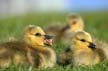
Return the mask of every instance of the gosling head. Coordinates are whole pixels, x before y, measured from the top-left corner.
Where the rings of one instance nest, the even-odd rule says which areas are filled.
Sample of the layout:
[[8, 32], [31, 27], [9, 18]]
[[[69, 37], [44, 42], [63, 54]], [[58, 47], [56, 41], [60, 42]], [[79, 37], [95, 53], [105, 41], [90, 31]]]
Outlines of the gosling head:
[[32, 46], [43, 46], [47, 45], [51, 46], [52, 44], [52, 36], [46, 35], [44, 31], [38, 26], [30, 25], [28, 25], [25, 29], [23, 34], [23, 38], [26, 43]]
[[94, 43], [93, 44], [92, 39], [89, 33], [81, 31], [82, 32], [77, 32], [73, 35], [72, 40], [72, 46], [75, 46], [73, 48], [83, 49], [88, 48], [95, 49], [96, 47]]
[[69, 14], [66, 19], [66, 22], [68, 26], [71, 30], [73, 32], [80, 31], [84, 29], [84, 24], [82, 19], [81, 16], [80, 16], [76, 14]]

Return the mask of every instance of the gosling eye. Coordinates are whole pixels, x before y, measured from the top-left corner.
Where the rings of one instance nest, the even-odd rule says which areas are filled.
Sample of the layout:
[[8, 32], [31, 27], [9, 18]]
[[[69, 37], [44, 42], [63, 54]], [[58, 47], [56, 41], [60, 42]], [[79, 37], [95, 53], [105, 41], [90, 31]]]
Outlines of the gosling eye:
[[41, 34], [40, 33], [36, 33], [35, 36], [41, 36]]
[[86, 40], [84, 39], [79, 40], [82, 42], [86, 42]]
[[77, 22], [78, 21], [73, 21], [72, 24], [76, 24]]

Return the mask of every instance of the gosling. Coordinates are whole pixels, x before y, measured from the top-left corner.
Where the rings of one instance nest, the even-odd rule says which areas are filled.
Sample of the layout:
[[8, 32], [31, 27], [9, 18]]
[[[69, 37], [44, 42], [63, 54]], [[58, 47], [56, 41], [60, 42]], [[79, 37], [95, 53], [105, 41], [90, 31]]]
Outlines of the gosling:
[[67, 39], [65, 40], [71, 39], [69, 37], [71, 36], [68, 36], [72, 34], [71, 33], [84, 30], [84, 25], [83, 20], [81, 16], [76, 14], [68, 14], [66, 18], [66, 25], [65, 26], [61, 25], [49, 26], [49, 27], [45, 29], [46, 33], [51, 34], [55, 36], [55, 40], [57, 41], [60, 40], [64, 40]]
[[58, 58], [57, 61], [58, 64], [63, 66], [67, 65], [76, 66], [94, 65], [100, 62], [101, 61], [102, 61], [106, 58], [104, 52], [101, 48], [96, 47], [96, 46], [93, 42], [90, 34], [86, 32], [82, 31], [81, 31], [74, 33], [73, 37], [72, 35], [71, 44], [66, 48], [65, 48]]
[[[53, 67], [56, 62], [56, 54], [53, 49], [49, 47], [50, 46], [52, 45], [52, 36], [50, 36], [44, 33], [44, 32], [39, 26], [29, 25], [24, 29], [24, 32], [22, 36], [23, 36], [22, 39], [16, 41], [12, 41], [0, 43], [0, 67], [9, 67], [10, 64], [20, 65], [21, 64], [26, 64], [34, 66], [36, 68], [42, 68]], [[48, 46], [46, 46], [47, 44]]]

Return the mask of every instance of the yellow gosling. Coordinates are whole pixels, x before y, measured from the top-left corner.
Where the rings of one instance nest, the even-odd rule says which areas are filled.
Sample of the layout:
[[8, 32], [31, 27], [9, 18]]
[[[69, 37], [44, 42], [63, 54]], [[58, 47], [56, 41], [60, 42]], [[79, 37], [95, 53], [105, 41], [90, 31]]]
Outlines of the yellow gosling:
[[57, 63], [62, 65], [66, 65], [70, 64], [75, 66], [86, 65], [93, 65], [99, 63], [99, 62], [104, 60], [105, 59], [105, 55], [103, 50], [101, 48], [97, 48], [93, 42], [91, 37], [89, 33], [82, 31], [81, 32], [77, 32], [73, 34], [71, 41], [71, 45], [70, 43], [69, 47], [65, 48], [65, 50], [63, 50], [63, 51], [60, 55], [57, 60]]
[[57, 37], [54, 38], [56, 39], [54, 40], [58, 40], [56, 41], [63, 39], [61, 40], [66, 40], [66, 41], [71, 38], [69, 37], [71, 36], [73, 32], [81, 31], [84, 30], [84, 25], [83, 20], [81, 16], [76, 14], [68, 14], [66, 18], [66, 23], [65, 21], [66, 25], [64, 27], [63, 24], [59, 25], [61, 24], [58, 25], [50, 26], [47, 28], [46, 29], [46, 33], [51, 34]]
[[[56, 62], [56, 55], [53, 49], [49, 47], [47, 47], [52, 45], [52, 36], [50, 36], [44, 33], [44, 32], [40, 27], [32, 25], [28, 25], [24, 30], [24, 32], [22, 36], [23, 36], [22, 39], [16, 41], [12, 41], [1, 43], [0, 44], [0, 67], [7, 67], [11, 64], [13, 63], [14, 64], [19, 65], [25, 63], [28, 65], [32, 65], [36, 68], [42, 68], [53, 67]], [[46, 46], [47, 44], [48, 46]]]

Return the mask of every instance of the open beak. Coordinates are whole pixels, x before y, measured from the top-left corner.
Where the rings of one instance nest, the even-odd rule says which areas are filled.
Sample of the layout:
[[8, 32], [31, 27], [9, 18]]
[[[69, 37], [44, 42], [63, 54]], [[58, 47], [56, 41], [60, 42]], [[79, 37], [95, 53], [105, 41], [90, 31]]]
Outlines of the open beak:
[[44, 37], [44, 44], [50, 46], [52, 46], [52, 42], [53, 38], [52, 40], [53, 36], [48, 35], [44, 35], [45, 39]]
[[90, 42], [88, 47], [92, 49], [96, 49], [96, 45], [95, 44]]

